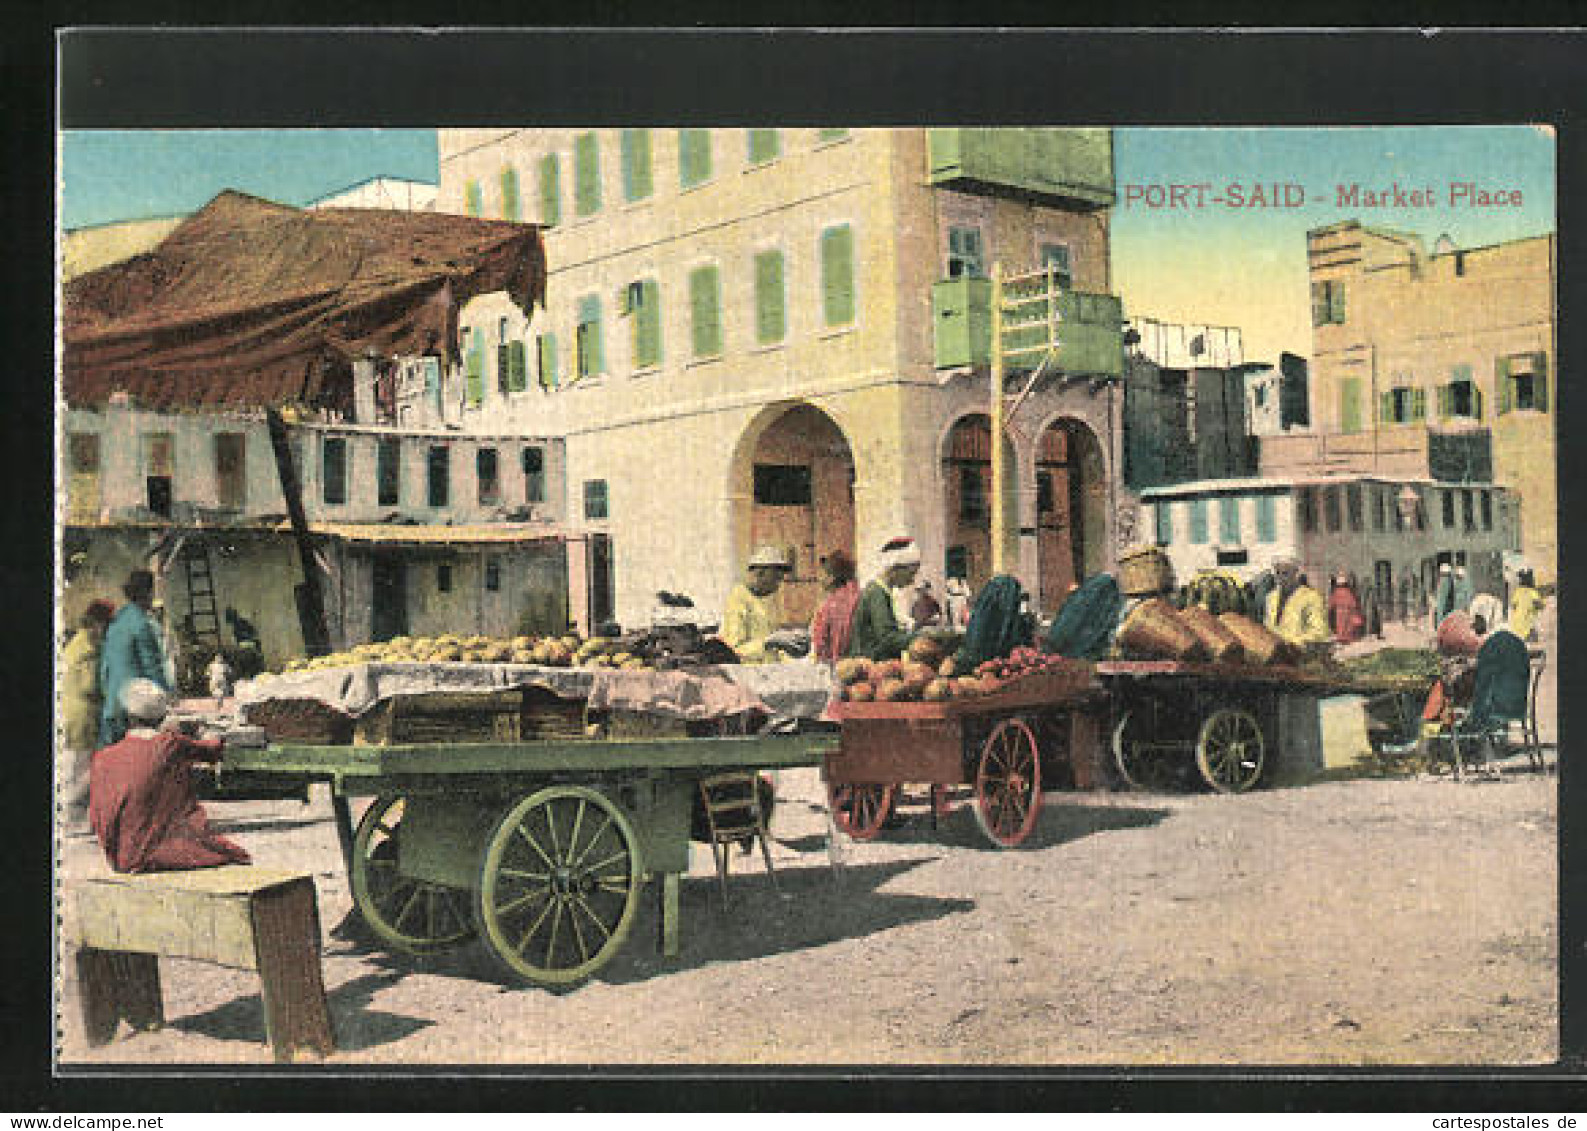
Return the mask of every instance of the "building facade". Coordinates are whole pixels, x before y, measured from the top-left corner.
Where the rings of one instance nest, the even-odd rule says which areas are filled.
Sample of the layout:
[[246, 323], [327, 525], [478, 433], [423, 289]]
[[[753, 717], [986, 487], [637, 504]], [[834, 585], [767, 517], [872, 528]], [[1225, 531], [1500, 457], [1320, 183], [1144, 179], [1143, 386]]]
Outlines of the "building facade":
[[1556, 524], [1554, 400], [1556, 378], [1555, 236], [1547, 235], [1462, 251], [1443, 240], [1430, 256], [1416, 237], [1351, 221], [1314, 230], [1307, 235], [1313, 311], [1312, 416], [1318, 437], [1282, 437], [1263, 443], [1262, 473], [1285, 474], [1332, 469], [1479, 480], [1488, 477], [1514, 491], [1520, 506], [1521, 549], [1543, 580], [1556, 576]]
[[[1065, 290], [1118, 342], [1117, 303], [1108, 292], [1108, 217], [1113, 198], [1111, 136], [1107, 130], [745, 129], [441, 130], [439, 211], [543, 223], [549, 269], [546, 308], [522, 312], [500, 295], [481, 295], [464, 308], [462, 373], [440, 377], [430, 409], [470, 431], [565, 437], [571, 521], [609, 555], [589, 568], [590, 599], [629, 627], [647, 619], [659, 589], [689, 593], [710, 622], [757, 542], [783, 545], [794, 566], [786, 594], [790, 615], [807, 618], [819, 599], [817, 561], [835, 548], [854, 552], [868, 575], [886, 538], [907, 531], [922, 543], [927, 579], [960, 572], [978, 585], [990, 572], [986, 279], [996, 261], [1012, 272], [1048, 267]], [[1045, 608], [1054, 608], [1073, 579], [1112, 562], [1121, 401], [1109, 375], [1051, 368], [1021, 398], [1010, 419], [1012, 536], [1007, 559]]]

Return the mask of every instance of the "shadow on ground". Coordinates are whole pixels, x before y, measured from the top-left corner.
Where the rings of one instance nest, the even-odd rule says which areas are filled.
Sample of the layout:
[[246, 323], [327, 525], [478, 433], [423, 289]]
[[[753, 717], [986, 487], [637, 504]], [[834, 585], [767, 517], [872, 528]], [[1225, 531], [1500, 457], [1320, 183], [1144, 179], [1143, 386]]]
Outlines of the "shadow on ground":
[[[967, 795], [954, 798], [952, 811], [934, 822], [928, 801], [922, 796], [906, 796], [898, 826], [883, 828], [877, 841], [983, 851], [1027, 851], [1055, 847], [1096, 833], [1155, 826], [1172, 813], [1170, 809], [1066, 803], [1058, 794], [1046, 794], [1034, 828], [1015, 849], [1002, 849], [992, 843], [981, 830], [974, 814], [975, 800]], [[825, 840], [818, 835], [781, 842], [805, 852], [822, 849]]]
[[[359, 1051], [395, 1042], [432, 1025], [432, 1021], [368, 1009], [375, 993], [401, 980], [401, 972], [364, 974], [329, 991], [327, 1001], [338, 1052]], [[207, 1012], [169, 1021], [170, 1028], [201, 1034], [212, 1039], [261, 1043], [267, 1039], [262, 1001], [258, 993], [237, 998]]]

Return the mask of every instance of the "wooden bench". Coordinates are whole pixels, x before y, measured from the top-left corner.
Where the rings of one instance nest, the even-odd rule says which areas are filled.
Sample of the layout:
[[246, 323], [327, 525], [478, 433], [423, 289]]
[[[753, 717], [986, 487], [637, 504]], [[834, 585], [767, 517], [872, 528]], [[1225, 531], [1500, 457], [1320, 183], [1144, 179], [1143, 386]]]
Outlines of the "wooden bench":
[[75, 898], [77, 961], [84, 1028], [91, 1047], [109, 1043], [123, 1018], [136, 1029], [158, 1029], [164, 1022], [158, 967], [158, 957], [192, 959], [259, 973], [268, 1041], [278, 1062], [289, 1062], [302, 1050], [325, 1056], [335, 1050], [320, 965], [320, 932], [315, 888], [310, 875], [246, 866], [225, 867], [143, 875], [109, 875], [74, 881], [70, 889]]

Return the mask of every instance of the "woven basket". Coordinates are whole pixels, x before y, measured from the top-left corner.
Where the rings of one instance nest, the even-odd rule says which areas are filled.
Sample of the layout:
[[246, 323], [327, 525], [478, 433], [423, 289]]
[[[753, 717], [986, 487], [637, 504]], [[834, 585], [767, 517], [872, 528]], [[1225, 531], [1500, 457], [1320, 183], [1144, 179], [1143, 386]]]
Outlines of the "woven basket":
[[301, 699], [271, 699], [245, 704], [242, 713], [247, 723], [261, 727], [271, 742], [286, 742], [313, 745], [345, 745], [351, 742], [354, 728], [353, 719], [348, 715], [318, 700]]
[[1260, 665], [1286, 661], [1292, 657], [1293, 651], [1287, 642], [1267, 628], [1240, 614], [1231, 612], [1218, 615], [1218, 620], [1239, 642], [1248, 661]]
[[1161, 593], [1172, 587], [1172, 567], [1164, 551], [1157, 546], [1138, 546], [1127, 549], [1120, 554], [1118, 576], [1121, 591], [1128, 596], [1151, 595]]
[[1200, 639], [1182, 620], [1178, 611], [1164, 599], [1155, 598], [1143, 602], [1126, 618], [1118, 637], [1119, 645], [1126, 653], [1137, 657], [1180, 660], [1204, 659], [1206, 653]]
[[1178, 611], [1180, 620], [1198, 637], [1208, 656], [1214, 662], [1236, 662], [1243, 656], [1243, 648], [1239, 639], [1215, 616], [1200, 606], [1190, 606]]

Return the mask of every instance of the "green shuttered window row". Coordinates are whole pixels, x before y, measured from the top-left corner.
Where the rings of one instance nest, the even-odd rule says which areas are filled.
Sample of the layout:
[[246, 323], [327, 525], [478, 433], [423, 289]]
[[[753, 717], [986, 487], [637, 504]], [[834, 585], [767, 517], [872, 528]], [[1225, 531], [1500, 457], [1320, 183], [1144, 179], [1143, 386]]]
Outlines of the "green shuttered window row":
[[651, 142], [651, 131], [646, 129], [626, 129], [621, 134], [621, 157], [625, 200], [633, 202], [648, 198], [653, 193]]
[[786, 335], [784, 259], [780, 251], [767, 251], [756, 255], [754, 263], [756, 320], [756, 339], [759, 344], [772, 344], [782, 341]]
[[561, 221], [560, 163], [557, 154], [546, 154], [539, 162], [538, 175], [541, 204], [541, 213], [540, 222], [549, 227], [556, 227]]
[[593, 131], [579, 135], [574, 144], [575, 186], [575, 209], [578, 216], [589, 216], [599, 211], [602, 202], [598, 142], [598, 136]]
[[718, 267], [712, 265], [695, 269], [689, 275], [693, 356], [697, 358], [715, 357], [722, 352], [722, 331], [720, 313], [720, 288]]
[[688, 188], [703, 184], [711, 178], [712, 170], [711, 138], [710, 131], [705, 129], [686, 129], [678, 131], [680, 187]]
[[821, 236], [821, 269], [824, 321], [828, 327], [851, 325], [855, 319], [853, 233], [848, 224], [828, 229]]

